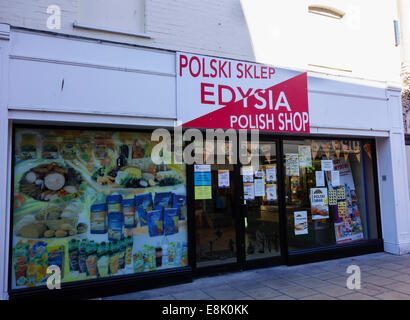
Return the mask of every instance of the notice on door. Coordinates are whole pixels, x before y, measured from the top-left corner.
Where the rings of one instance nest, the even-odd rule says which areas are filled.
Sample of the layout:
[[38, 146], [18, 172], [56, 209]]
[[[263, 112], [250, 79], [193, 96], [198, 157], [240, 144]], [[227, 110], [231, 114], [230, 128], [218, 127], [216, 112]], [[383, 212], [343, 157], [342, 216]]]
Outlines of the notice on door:
[[210, 186], [195, 186], [195, 200], [201, 200], [212, 199], [212, 187]]
[[266, 169], [266, 182], [276, 182], [276, 166], [267, 166]]
[[218, 170], [218, 188], [229, 188], [230, 186], [230, 174], [229, 170]]
[[294, 212], [294, 227], [295, 235], [301, 235], [308, 234], [308, 222], [307, 211], [297, 211], [299, 212]]
[[276, 185], [274, 184], [267, 184], [266, 187], [266, 191], [267, 201], [276, 201], [277, 199], [277, 194]]
[[212, 198], [212, 183], [211, 166], [209, 165], [195, 165], [194, 168], [194, 184], [195, 200], [213, 199]]
[[255, 196], [258, 197], [264, 197], [265, 195], [265, 186], [264, 179], [256, 179], [254, 180], [255, 188]]
[[254, 200], [255, 198], [255, 193], [254, 184], [252, 183], [244, 183], [244, 200]]
[[299, 176], [299, 155], [296, 153], [287, 153], [289, 154], [285, 154], [286, 168], [286, 176]]

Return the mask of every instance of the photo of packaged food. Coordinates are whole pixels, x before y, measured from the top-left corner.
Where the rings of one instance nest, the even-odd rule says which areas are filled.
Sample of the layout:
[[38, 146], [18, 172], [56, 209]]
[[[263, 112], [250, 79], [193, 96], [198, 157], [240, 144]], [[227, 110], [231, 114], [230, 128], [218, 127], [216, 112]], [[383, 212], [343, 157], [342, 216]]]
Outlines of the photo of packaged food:
[[179, 219], [178, 213], [178, 209], [176, 208], [165, 208], [164, 211], [164, 234], [167, 235], [171, 235], [177, 233], [178, 233]]
[[93, 234], [103, 234], [107, 233], [107, 205], [103, 203], [104, 204], [95, 204], [91, 206], [90, 211], [90, 233]]
[[148, 229], [150, 237], [161, 236], [164, 232], [164, 225], [163, 214], [163, 210], [152, 210], [154, 211], [150, 211], [147, 213], [148, 223]]
[[109, 264], [110, 260], [109, 253], [109, 249], [108, 245], [104, 242], [103, 242], [98, 245], [97, 252], [97, 265], [98, 277], [100, 278], [104, 278], [109, 276]]
[[60, 270], [60, 275], [62, 279], [64, 276], [64, 260], [65, 250], [64, 246], [49, 246], [48, 249], [48, 255], [47, 266], [57, 266]]
[[97, 275], [97, 247], [95, 242], [93, 241], [89, 241], [86, 247], [86, 255], [87, 255], [86, 259], [87, 275], [92, 277], [96, 277]]
[[108, 214], [108, 239], [109, 241], [118, 240], [116, 241], [123, 239], [124, 235], [124, 217], [122, 213], [123, 212], [112, 212]]
[[143, 253], [140, 251], [138, 251], [133, 257], [133, 269], [135, 273], [139, 273], [144, 271], [144, 260]]
[[139, 194], [135, 195], [134, 199], [135, 201], [135, 207], [137, 211], [140, 225], [142, 227], [147, 225], [147, 212], [152, 210], [153, 208], [152, 195], [151, 193], [145, 193], [143, 194]]
[[134, 240], [132, 236], [126, 238], [126, 249], [125, 260], [125, 264], [128, 265], [132, 263], [132, 253]]
[[29, 246], [28, 244], [21, 241], [18, 242], [16, 246], [15, 246], [13, 251], [14, 263], [15, 281], [18, 286], [22, 286], [26, 284], [27, 282], [27, 277], [26, 273], [28, 268], [29, 250]]
[[73, 239], [69, 242], [68, 246], [69, 254], [69, 267], [71, 272], [74, 272], [79, 271], [79, 241], [75, 240], [77, 239]]
[[119, 265], [119, 246], [117, 241], [115, 240], [111, 242], [110, 243], [110, 251], [109, 262], [110, 274], [113, 275], [117, 274], [118, 273]]
[[125, 228], [133, 228], [136, 226], [135, 223], [135, 202], [134, 198], [130, 199], [123, 199], [122, 202], [121, 206], [124, 217], [124, 224]]

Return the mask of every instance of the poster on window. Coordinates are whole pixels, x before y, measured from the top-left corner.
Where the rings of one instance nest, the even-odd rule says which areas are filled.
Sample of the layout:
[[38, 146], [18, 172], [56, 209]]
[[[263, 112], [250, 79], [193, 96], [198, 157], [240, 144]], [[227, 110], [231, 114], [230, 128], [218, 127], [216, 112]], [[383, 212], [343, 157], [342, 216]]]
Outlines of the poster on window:
[[324, 171], [332, 171], [333, 169], [333, 161], [331, 160], [321, 160], [321, 170]]
[[268, 183], [272, 182], [276, 182], [276, 166], [272, 166], [274, 165], [270, 166], [267, 166], [266, 169], [266, 182]]
[[266, 187], [266, 193], [267, 201], [276, 201], [277, 199], [277, 191], [276, 184], [267, 184]]
[[241, 173], [243, 178], [243, 182], [246, 183], [252, 183], [254, 178], [254, 171], [252, 166], [241, 167]]
[[230, 186], [230, 174], [229, 170], [218, 170], [218, 188], [229, 188]]
[[[152, 142], [150, 132], [102, 131], [94, 130], [38, 129], [16, 128], [14, 161], [12, 238], [11, 289], [29, 288], [47, 285], [47, 266], [56, 265], [61, 269], [62, 283], [106, 278], [186, 266], [188, 262], [186, 188], [185, 165], [155, 164], [152, 160], [152, 151], [157, 142]], [[167, 259], [162, 254], [166, 249], [168, 253]], [[182, 254], [175, 255], [176, 250]]]
[[286, 175], [289, 176], [299, 176], [299, 155], [296, 153], [287, 153], [289, 154], [285, 154], [286, 168]]
[[265, 195], [265, 184], [264, 179], [255, 179], [254, 182], [255, 192], [255, 196], [258, 197], [264, 197]]
[[356, 192], [352, 171], [351, 171], [349, 159], [346, 160], [343, 156], [338, 159], [333, 159], [334, 167], [334, 171], [339, 171], [339, 186], [333, 186], [331, 182], [329, 186], [330, 187], [337, 191], [337, 202], [335, 220], [334, 224], [336, 241], [338, 243], [343, 243], [364, 239], [363, 228], [360, 215], [359, 204]]
[[363, 240], [363, 228], [361, 222], [360, 217], [354, 219], [345, 219], [344, 221], [334, 224], [335, 231], [336, 243], [340, 244], [341, 243], [345, 243], [354, 241]]
[[315, 171], [316, 185], [317, 187], [321, 187], [325, 186], [324, 173], [324, 171]]
[[314, 220], [321, 219], [325, 219], [329, 218], [328, 197], [327, 188], [311, 188], [311, 207], [312, 219]]
[[311, 167], [312, 165], [312, 156], [311, 147], [309, 146], [300, 145], [298, 146], [299, 162], [299, 166], [302, 167]]
[[294, 212], [294, 229], [295, 235], [301, 235], [308, 234], [308, 220], [307, 211], [297, 211], [299, 212]]
[[244, 192], [244, 199], [247, 200], [254, 200], [255, 198], [255, 192], [254, 183], [245, 183], [243, 184]]

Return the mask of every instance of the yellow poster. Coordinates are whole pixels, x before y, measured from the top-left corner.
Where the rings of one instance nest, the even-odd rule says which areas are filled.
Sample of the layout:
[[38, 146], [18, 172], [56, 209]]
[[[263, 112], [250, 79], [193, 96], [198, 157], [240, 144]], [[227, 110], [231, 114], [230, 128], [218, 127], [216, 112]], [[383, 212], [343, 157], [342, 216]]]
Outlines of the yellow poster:
[[210, 199], [212, 199], [212, 187], [210, 186], [195, 186], [195, 200]]

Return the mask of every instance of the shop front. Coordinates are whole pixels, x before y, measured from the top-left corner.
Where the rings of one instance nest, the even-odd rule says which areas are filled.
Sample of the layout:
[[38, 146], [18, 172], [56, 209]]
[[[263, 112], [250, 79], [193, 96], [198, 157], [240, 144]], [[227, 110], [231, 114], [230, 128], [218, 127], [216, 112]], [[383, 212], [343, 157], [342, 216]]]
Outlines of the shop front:
[[[406, 251], [407, 240], [401, 236], [410, 230], [410, 224], [405, 213], [408, 194], [397, 186], [406, 186], [404, 140], [400, 133], [401, 119], [400, 92], [394, 88], [368, 86], [311, 76], [306, 73], [248, 62], [176, 52], [114, 46], [109, 49], [125, 66], [114, 66], [109, 56], [97, 55], [91, 65], [85, 51], [104, 52], [104, 45], [75, 39], [64, 39], [42, 34], [14, 31], [5, 58], [9, 66], [1, 71], [9, 76], [5, 116], [8, 121], [1, 134], [6, 137], [7, 165], [3, 167], [5, 203], [5, 252], [1, 261], [7, 276], [1, 283], [5, 295], [11, 298], [54, 297], [94, 297], [115, 294], [186, 281], [201, 275], [282, 264], [289, 265], [386, 250], [395, 254]], [[28, 46], [33, 41], [64, 50], [45, 51]], [[49, 289], [56, 285], [55, 279], [61, 279], [61, 289]]]

